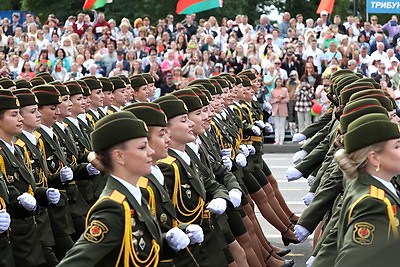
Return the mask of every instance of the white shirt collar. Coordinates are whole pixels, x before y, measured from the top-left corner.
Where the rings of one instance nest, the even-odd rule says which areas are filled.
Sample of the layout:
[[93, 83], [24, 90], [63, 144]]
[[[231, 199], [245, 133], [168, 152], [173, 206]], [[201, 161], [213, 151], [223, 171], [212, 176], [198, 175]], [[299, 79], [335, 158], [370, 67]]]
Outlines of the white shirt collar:
[[52, 140], [53, 138], [54, 133], [53, 133], [52, 129], [44, 125], [41, 125], [41, 127], [51, 138]]
[[[98, 111], [96, 110], [90, 109], [97, 118], [100, 118], [100, 115]], [[102, 107], [99, 108], [104, 109]]]
[[161, 185], [164, 185], [164, 176], [159, 167], [157, 166], [151, 166], [151, 174], [155, 175], [154, 176]]
[[80, 130], [79, 122], [77, 118], [68, 117], [66, 118], [70, 121]]
[[88, 124], [86, 117], [86, 113], [81, 113], [83, 114], [79, 114], [78, 117], [79, 119], [83, 121], [87, 126]]
[[172, 148], [169, 148], [178, 154], [178, 156], [182, 158], [187, 165], [190, 165], [191, 159], [190, 161], [190, 157], [186, 152], [177, 150]]
[[227, 116], [227, 114], [225, 110], [223, 110], [222, 114], [221, 112], [222, 117], [226, 120]]
[[398, 196], [398, 195], [394, 186], [391, 182], [387, 181], [384, 180], [378, 177], [374, 176], [371, 176], [380, 182], [381, 183], [395, 195]]
[[28, 132], [24, 130], [22, 130], [22, 132], [33, 145], [36, 146], [38, 141], [36, 137], [33, 133]]
[[14, 144], [12, 143], [10, 144], [5, 141], [2, 139], [0, 139], [6, 146], [11, 152], [13, 155], [15, 151], [15, 149]]
[[190, 150], [191, 148], [195, 153], [196, 155], [200, 160], [199, 147], [196, 143], [192, 142], [186, 144], [189, 146]]
[[99, 107], [99, 108], [103, 113], [107, 114], [107, 111], [108, 107], [106, 106], [104, 107]]
[[137, 185], [133, 185], [126, 181], [122, 179], [111, 174], [111, 178], [112, 177], [122, 184], [134, 197], [139, 204], [140, 205], [142, 205], [141, 195], [142, 196], [140, 189]]
[[63, 131], [65, 131], [65, 127], [64, 123], [56, 122], [56, 125], [60, 127]]
[[118, 112], [122, 111], [121, 110], [120, 108], [114, 105], [111, 105], [111, 107], [112, 107]]

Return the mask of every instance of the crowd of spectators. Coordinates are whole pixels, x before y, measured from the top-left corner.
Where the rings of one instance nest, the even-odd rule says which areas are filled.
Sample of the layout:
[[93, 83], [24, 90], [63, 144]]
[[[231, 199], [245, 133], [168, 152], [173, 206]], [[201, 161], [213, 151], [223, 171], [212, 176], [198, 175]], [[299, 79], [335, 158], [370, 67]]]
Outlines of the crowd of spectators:
[[[196, 14], [186, 15], [183, 21], [176, 21], [172, 14], [153, 22], [148, 15], [134, 19], [124, 18], [118, 22], [102, 13], [93, 12], [93, 16], [81, 13], [62, 22], [54, 14], [50, 14], [45, 22], [41, 22], [38, 17], [28, 14], [24, 23], [19, 25], [20, 13], [14, 13], [11, 20], [7, 18], [0, 19], [0, 76], [15, 79], [31, 79], [37, 72], [48, 71], [58, 80], [63, 82], [80, 78], [87, 75], [103, 76], [132, 75], [145, 72], [153, 74], [160, 95], [185, 87], [190, 80], [209, 77], [222, 72], [238, 73], [246, 69], [253, 69], [263, 86], [259, 98], [270, 102], [275, 107], [273, 117], [279, 125], [292, 131], [300, 131], [312, 121], [310, 110], [314, 99], [321, 104], [324, 112], [328, 107], [326, 93], [329, 83], [329, 75], [337, 70], [346, 68], [373, 78], [394, 97], [400, 99], [399, 87], [400, 75], [400, 26], [395, 15], [387, 22], [379, 22], [377, 16], [371, 16], [369, 21], [362, 22], [358, 17], [349, 16], [344, 20], [338, 15], [331, 15], [323, 10], [318, 17], [305, 19], [300, 13], [294, 16], [287, 12], [283, 14], [281, 23], [272, 26], [267, 15], [261, 15], [256, 24], [251, 26], [247, 15], [237, 15], [233, 18], [223, 18], [219, 21], [211, 15], [208, 19], [196, 18]], [[274, 90], [279, 92], [270, 97]]]

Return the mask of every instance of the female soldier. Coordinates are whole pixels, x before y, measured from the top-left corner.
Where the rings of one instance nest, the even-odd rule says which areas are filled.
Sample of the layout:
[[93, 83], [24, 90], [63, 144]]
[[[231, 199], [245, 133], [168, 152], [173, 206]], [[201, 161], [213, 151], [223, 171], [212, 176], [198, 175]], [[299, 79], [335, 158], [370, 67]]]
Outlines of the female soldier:
[[[150, 173], [151, 169], [153, 151], [148, 145], [147, 137], [148, 133], [145, 123], [128, 112], [118, 112], [102, 119], [95, 125], [95, 129], [91, 135], [93, 148], [96, 154], [92, 162], [97, 166], [101, 166], [110, 172], [107, 184], [99, 200], [89, 211], [86, 223], [86, 229], [84, 233], [62, 261], [59, 266], [74, 266], [78, 265], [99, 266], [158, 266], [159, 256], [162, 239], [160, 230], [156, 222], [152, 219], [148, 204], [143, 198], [137, 183], [140, 177]], [[169, 244], [177, 250], [186, 247], [189, 241], [185, 234], [181, 235], [177, 232], [167, 232], [166, 237]], [[120, 129], [119, 134], [115, 134], [115, 129]]]
[[384, 245], [398, 239], [399, 218], [397, 212], [400, 206], [400, 199], [391, 181], [394, 176], [400, 173], [398, 162], [400, 158], [399, 142], [400, 134], [397, 124], [391, 122], [386, 115], [373, 113], [362, 116], [350, 123], [344, 136], [344, 148], [336, 152], [335, 159], [347, 179], [347, 183], [339, 220], [337, 225], [338, 229], [338, 247], [339, 253], [336, 259], [336, 266], [354, 266], [354, 262], [362, 259]]
[[147, 102], [149, 97], [150, 91], [148, 87], [148, 83], [146, 79], [146, 78], [139, 74], [130, 77], [131, 84], [133, 91], [133, 98], [132, 102]]
[[109, 105], [107, 109], [107, 113], [110, 114], [121, 111], [121, 108], [127, 103], [128, 95], [129, 91], [126, 89], [126, 85], [124, 81], [119, 77], [111, 77], [110, 80], [111, 81], [113, 85], [113, 89], [112, 93], [114, 97], [112, 101], [111, 105]]

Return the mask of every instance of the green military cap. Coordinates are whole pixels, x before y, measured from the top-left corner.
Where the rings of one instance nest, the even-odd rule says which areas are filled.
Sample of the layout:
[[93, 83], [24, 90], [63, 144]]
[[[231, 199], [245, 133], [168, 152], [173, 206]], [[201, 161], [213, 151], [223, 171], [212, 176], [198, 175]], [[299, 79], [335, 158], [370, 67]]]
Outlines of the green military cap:
[[171, 94], [167, 94], [167, 95], [162, 96], [154, 100], [153, 103], [157, 103], [159, 104], [161, 102], [168, 100], [177, 100], [179, 99], [175, 96]]
[[68, 88], [71, 96], [81, 94], [83, 94], [83, 90], [79, 83], [78, 84], [76, 80], [72, 81], [64, 82], [64, 86], [65, 84]]
[[203, 107], [209, 105], [209, 100], [208, 98], [202, 90], [196, 87], [192, 87], [194, 88], [191, 88], [195, 94], [199, 97], [202, 103]]
[[20, 108], [20, 104], [18, 98], [13, 94], [11, 90], [7, 89], [3, 89], [1, 90], [0, 91], [0, 110], [15, 109], [16, 109]]
[[83, 96], [90, 96], [91, 94], [91, 90], [87, 84], [86, 81], [82, 80], [76, 80], [76, 81], [82, 88], [83, 92]]
[[119, 77], [111, 77], [110, 80], [114, 86], [114, 91], [120, 89], [122, 89], [126, 88], [126, 85], [124, 81]]
[[170, 119], [180, 115], [183, 115], [188, 113], [188, 109], [183, 101], [178, 99], [174, 100], [172, 99], [168, 99], [170, 100], [165, 100], [158, 103], [160, 106], [160, 107], [164, 112], [167, 117], [167, 119]]
[[81, 78], [81, 80], [94, 79], [99, 79], [97, 77], [93, 75], [88, 75], [90, 76], [85, 76]]
[[349, 102], [343, 110], [343, 113], [340, 118], [341, 133], [344, 134], [347, 132], [347, 128], [350, 123], [356, 119], [364, 115], [372, 113], [380, 113], [388, 115], [387, 110], [382, 106], [378, 100], [371, 98], [366, 98], [364, 99], [360, 99], [353, 101]]
[[236, 79], [229, 73], [222, 73], [217, 76], [218, 77], [222, 77], [224, 79], [228, 80], [232, 85], [236, 83]]
[[[148, 136], [148, 130], [146, 125], [143, 121], [138, 119], [130, 112], [123, 111], [121, 112], [117, 112], [106, 116], [100, 119], [95, 125], [94, 130], [91, 134], [91, 141], [94, 152], [98, 152], [103, 151], [113, 146], [135, 138], [146, 137]], [[119, 132], [116, 135], [116, 129]]]
[[146, 79], [142, 75], [138, 74], [137, 74], [135, 75], [134, 75], [129, 78], [132, 88], [136, 89], [144, 85], [147, 85], [148, 83]]
[[155, 80], [153, 76], [149, 73], [141, 73], [141, 74], [146, 80], [148, 84], [153, 83], [155, 83]]
[[388, 93], [390, 92], [384, 91], [382, 92], [386, 95], [384, 96], [387, 96], [390, 101], [392, 105], [393, 109], [397, 109], [397, 107], [398, 107], [396, 102], [394, 98]]
[[359, 79], [357, 76], [348, 74], [350, 75], [345, 75], [341, 77], [341, 79], [337, 81], [335, 90], [335, 95], [339, 96], [340, 95], [343, 88], [352, 83], [358, 80]]
[[158, 126], [165, 127], [167, 124], [167, 118], [165, 114], [162, 109], [161, 109], [159, 104], [155, 103], [146, 102], [142, 102], [138, 103], [134, 103], [128, 106], [124, 107], [124, 110], [127, 111], [131, 112], [139, 119], [143, 120], [146, 124], [148, 126]]
[[41, 77], [34, 77], [30, 80], [30, 84], [31, 83], [33, 87], [40, 85], [46, 84], [46, 81]]
[[182, 90], [175, 91], [172, 93], [171, 94], [176, 96], [177, 98], [181, 100], [185, 103], [189, 113], [190, 112], [203, 108], [203, 105], [200, 99], [193, 90], [189, 89], [180, 89]]
[[103, 89], [102, 86], [103, 86], [102, 83], [99, 79], [95, 78], [92, 78], [88, 79], [84, 79], [84, 81], [86, 84], [90, 89], [90, 90]]
[[353, 94], [350, 98], [350, 101], [352, 101], [356, 99], [369, 98], [373, 98], [378, 100], [384, 108], [385, 108], [389, 111], [392, 111], [393, 109], [392, 103], [390, 101], [388, 97], [384, 94], [382, 90], [376, 89], [367, 89], [369, 90], [364, 90]]
[[13, 94], [18, 98], [20, 105], [20, 107], [31, 106], [29, 105], [34, 105], [38, 104], [38, 100], [34, 93], [29, 89], [25, 88], [21, 88], [23, 89], [18, 89], [13, 91]]
[[201, 90], [205, 95], [207, 97], [208, 101], [211, 101], [212, 100], [212, 96], [210, 92], [207, 90]]
[[23, 88], [27, 88], [31, 89], [32, 88], [32, 84], [28, 81], [24, 79], [20, 79], [15, 82], [17, 89]]
[[[108, 79], [110, 78], [105, 77], [101, 77], [97, 79], [101, 82], [102, 86], [102, 90], [105, 91], [112, 91], [114, 90], [114, 86], [113, 83]], [[93, 88], [92, 90], [94, 90]]]
[[235, 83], [236, 85], [241, 84], [242, 84], [242, 80], [239, 76], [235, 74], [231, 74], [231, 76], [235, 79]]
[[330, 79], [331, 81], [330, 87], [329, 90], [331, 93], [339, 97], [340, 91], [337, 90], [337, 85], [339, 82], [340, 81], [346, 79], [350, 76], [354, 76], [354, 73], [350, 74], [349, 73], [345, 73], [339, 76], [336, 76]]
[[211, 77], [210, 80], [214, 80], [218, 82], [220, 84], [221, 88], [228, 88], [232, 86], [229, 85], [229, 81], [217, 76], [213, 76], [215, 77]]
[[70, 95], [70, 92], [66, 85], [65, 85], [59, 81], [57, 80], [54, 81], [49, 83], [50, 84], [54, 86], [55, 86], [55, 87], [59, 92], [61, 96], [68, 95]]
[[217, 93], [215, 86], [213, 85], [209, 79], [197, 79], [188, 83], [188, 86], [190, 86], [194, 85], [199, 84], [205, 87], [211, 94], [212, 95], [216, 95]]
[[239, 76], [245, 76], [251, 80], [253, 80], [257, 78], [256, 74], [254, 73], [249, 69], [242, 71], [239, 73]]
[[342, 105], [345, 105], [349, 100], [352, 94], [353, 94], [357, 92], [370, 89], [374, 89], [374, 87], [371, 83], [363, 81], [356, 81], [352, 83], [348, 85], [347, 85], [341, 90], [339, 99], [340, 99]]
[[118, 76], [120, 78], [124, 81], [126, 85], [131, 84], [131, 83], [128, 77], [122, 74]]
[[354, 74], [354, 72], [348, 69], [343, 69], [339, 70], [335, 72], [334, 71], [331, 75], [331, 79], [334, 79], [336, 77], [343, 76], [341, 75], [348, 74]]
[[188, 85], [188, 87], [193, 88], [195, 87], [200, 89], [201, 90], [208, 90], [201, 84], [191, 84], [193, 85]]
[[16, 86], [15, 82], [12, 80], [6, 77], [2, 77], [4, 78], [0, 78], [0, 87], [1, 85], [3, 89], [8, 89]]
[[48, 84], [42, 84], [44, 85], [39, 85], [32, 88], [32, 92], [34, 93], [38, 100], [38, 105], [40, 106], [53, 105], [57, 105], [61, 103], [62, 101], [59, 91], [57, 90], [55, 86]]
[[250, 87], [252, 86], [252, 82], [251, 81], [247, 76], [241, 76], [243, 75], [239, 76], [242, 80], [242, 83], [244, 87]]
[[222, 88], [220, 84], [217, 80], [212, 80], [210, 79], [211, 84], [214, 85], [215, 89], [217, 94], [221, 94], [223, 93]]
[[373, 113], [362, 116], [356, 119], [348, 125], [347, 132], [344, 136], [344, 145], [346, 153], [350, 154], [351, 153], [367, 146], [386, 141], [400, 138], [400, 133], [397, 124], [391, 122], [387, 115], [379, 113]]
[[37, 73], [36, 76], [36, 77], [40, 77], [42, 78], [47, 82], [45, 83], [49, 83], [55, 80], [53, 76], [48, 72], [39, 72], [41, 73]]

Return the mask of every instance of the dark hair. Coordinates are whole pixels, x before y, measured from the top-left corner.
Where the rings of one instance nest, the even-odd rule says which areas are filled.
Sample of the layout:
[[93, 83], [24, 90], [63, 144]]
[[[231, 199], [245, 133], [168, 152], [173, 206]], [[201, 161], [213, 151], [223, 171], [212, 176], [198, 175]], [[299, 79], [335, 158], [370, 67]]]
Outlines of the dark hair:
[[63, 55], [62, 59], [66, 58], [66, 53], [64, 49], [62, 48], [58, 48], [55, 53], [56, 56], [58, 56], [58, 51], [62, 51]]
[[25, 68], [25, 64], [28, 63], [30, 67], [29, 66], [29, 71], [32, 71], [32, 69], [30, 65], [29, 61], [24, 61], [21, 71], [23, 73], [27, 71]]
[[112, 152], [117, 149], [124, 150], [126, 149], [126, 142], [122, 142], [122, 143], [117, 144], [107, 149], [102, 151], [96, 152], [96, 157], [104, 167], [107, 170], [113, 170], [112, 157]]

